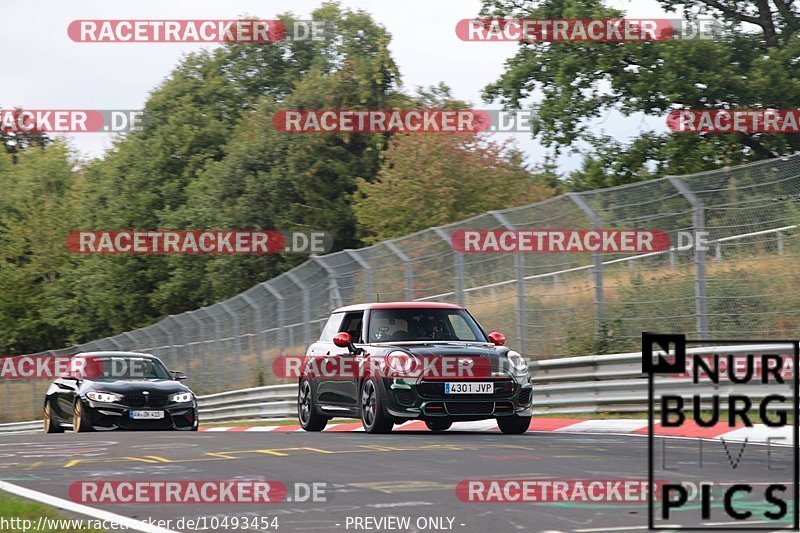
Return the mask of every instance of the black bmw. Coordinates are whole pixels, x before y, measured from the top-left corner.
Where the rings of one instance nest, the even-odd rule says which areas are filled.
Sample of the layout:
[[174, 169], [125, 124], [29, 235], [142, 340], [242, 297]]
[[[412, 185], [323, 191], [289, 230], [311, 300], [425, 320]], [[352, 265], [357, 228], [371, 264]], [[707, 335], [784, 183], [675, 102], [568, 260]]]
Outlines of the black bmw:
[[[333, 312], [322, 332], [319, 340], [308, 348], [299, 382], [298, 415], [301, 427], [308, 431], [321, 431], [332, 417], [360, 417], [366, 432], [383, 433], [408, 420], [423, 420], [431, 431], [447, 430], [454, 421], [496, 419], [502, 433], [517, 434], [526, 432], [531, 422], [532, 387], [527, 362], [520, 354], [504, 346], [504, 336], [496, 331], [487, 335], [467, 310], [460, 306], [440, 303], [398, 302], [357, 305], [341, 308]], [[459, 372], [461, 363], [468, 372]]]
[[76, 432], [86, 432], [99, 429], [154, 430], [181, 430], [194, 431], [198, 430], [197, 402], [191, 390], [178, 381], [187, 378], [182, 372], [169, 371], [157, 357], [147, 353], [113, 352], [92, 352], [77, 354], [70, 360], [70, 374], [56, 379], [48, 388], [43, 407], [44, 429], [46, 433], [59, 433], [70, 427]]

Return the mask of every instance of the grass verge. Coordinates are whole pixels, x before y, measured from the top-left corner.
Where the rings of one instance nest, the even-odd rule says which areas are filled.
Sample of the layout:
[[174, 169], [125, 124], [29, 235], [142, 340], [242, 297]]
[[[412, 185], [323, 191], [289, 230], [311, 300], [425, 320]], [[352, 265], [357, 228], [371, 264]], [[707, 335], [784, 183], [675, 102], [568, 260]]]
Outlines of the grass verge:
[[[0, 492], [0, 519], [5, 519], [5, 524], [0, 527], [1, 532], [24, 531], [22, 524], [29, 519], [30, 531], [37, 526], [40, 517], [45, 517], [41, 529], [35, 530], [40, 533], [104, 533], [104, 530], [85, 527], [80, 529], [75, 527], [82, 519], [72, 519], [60, 514], [51, 507], [40, 503], [27, 500], [4, 492]], [[20, 527], [15, 527], [15, 523]]]

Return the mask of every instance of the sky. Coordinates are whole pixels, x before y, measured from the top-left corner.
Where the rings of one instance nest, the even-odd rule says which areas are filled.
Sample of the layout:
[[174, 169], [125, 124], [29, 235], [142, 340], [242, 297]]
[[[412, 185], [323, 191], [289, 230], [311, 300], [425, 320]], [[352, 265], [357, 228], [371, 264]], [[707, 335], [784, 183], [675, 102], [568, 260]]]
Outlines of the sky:
[[[4, 3], [0, 25], [6, 42], [0, 100], [0, 108], [55, 109], [141, 109], [149, 94], [170, 72], [185, 54], [215, 45], [172, 43], [74, 43], [67, 36], [67, 26], [75, 19], [230, 19], [248, 15], [272, 20], [277, 14], [290, 11], [303, 20], [321, 4], [322, 0], [117, 0], [110, 2], [103, 0], [27, 0]], [[504, 70], [504, 62], [516, 53], [515, 43], [462, 42], [454, 35], [457, 20], [478, 16], [481, 0], [340, 0], [342, 7], [366, 10], [392, 34], [391, 52], [401, 71], [405, 91], [412, 92], [419, 86], [429, 86], [444, 82], [451, 87], [454, 98], [471, 102], [478, 108], [498, 108], [498, 104], [486, 104], [480, 97], [483, 87], [498, 78]], [[594, 122], [594, 133], [604, 132], [619, 140], [628, 140], [643, 130], [665, 130], [663, 118], [638, 115], [627, 117], [613, 112]], [[80, 133], [68, 135], [70, 144], [82, 157], [99, 157], [111, 145], [112, 135], [104, 133]], [[656, 18], [666, 16], [654, 0], [611, 0], [609, 4], [624, 10], [629, 17]], [[496, 134], [499, 141], [511, 136], [531, 164], [541, 163], [548, 151], [526, 133]], [[566, 153], [557, 160], [560, 171], [567, 172], [580, 166], [581, 155]]]

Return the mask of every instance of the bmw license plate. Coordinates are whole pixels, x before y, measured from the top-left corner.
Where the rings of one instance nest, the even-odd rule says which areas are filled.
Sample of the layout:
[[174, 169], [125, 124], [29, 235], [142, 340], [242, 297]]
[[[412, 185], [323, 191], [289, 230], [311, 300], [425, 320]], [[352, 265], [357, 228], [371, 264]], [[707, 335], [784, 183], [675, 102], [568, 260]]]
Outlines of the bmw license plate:
[[445, 394], [489, 394], [493, 393], [493, 382], [445, 382]]
[[132, 419], [164, 419], [164, 410], [157, 410], [143, 411], [139, 410], [137, 411], [130, 411], [129, 416]]

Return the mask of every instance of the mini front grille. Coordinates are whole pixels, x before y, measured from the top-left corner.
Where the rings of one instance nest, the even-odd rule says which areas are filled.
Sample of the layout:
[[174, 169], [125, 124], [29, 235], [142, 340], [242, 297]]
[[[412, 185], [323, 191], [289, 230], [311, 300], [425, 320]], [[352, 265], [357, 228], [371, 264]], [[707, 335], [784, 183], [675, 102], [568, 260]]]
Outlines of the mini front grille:
[[398, 389], [394, 391], [396, 399], [400, 405], [407, 406], [411, 406], [415, 403], [415, 399], [414, 395], [412, 391], [408, 389]]
[[[493, 382], [493, 393], [489, 394], [457, 395], [475, 399], [493, 399], [510, 398], [515, 393], [515, 387], [513, 382], [509, 380], [497, 380]], [[423, 381], [416, 386], [418, 394], [424, 398], [439, 399], [448, 399], [453, 397], [444, 393], [444, 383], [448, 380], [434, 381]], [[472, 380], [476, 382], [481, 380]]]
[[519, 405], [524, 406], [528, 405], [530, 401], [532, 389], [525, 389], [521, 391], [519, 395], [518, 400]]
[[446, 409], [449, 414], [458, 415], [483, 414], [492, 414], [494, 410], [494, 402], [445, 402]]

